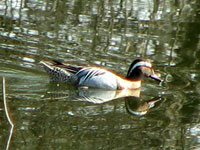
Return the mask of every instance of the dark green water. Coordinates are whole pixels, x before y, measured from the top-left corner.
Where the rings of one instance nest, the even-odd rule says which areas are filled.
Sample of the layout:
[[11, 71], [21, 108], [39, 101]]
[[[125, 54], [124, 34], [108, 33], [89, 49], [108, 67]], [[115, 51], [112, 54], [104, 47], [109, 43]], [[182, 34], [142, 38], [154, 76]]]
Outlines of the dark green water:
[[[5, 76], [6, 84], [7, 102], [14, 126], [14, 132], [10, 134], [10, 125], [6, 117], [3, 100], [0, 103], [0, 126], [1, 130], [0, 139], [0, 149], [48, 149], [94, 150], [99, 149], [118, 150], [141, 149], [192, 149], [196, 150], [200, 148], [200, 82], [200, 1], [196, 0], [188, 1], [182, 0], [144, 1], [97, 1], [75, 0], [66, 1], [62, 0], [9, 0], [1, 0], [0, 5], [0, 79]], [[39, 60], [52, 59], [90, 64], [103, 65], [125, 76], [131, 62], [137, 58], [147, 58], [153, 60], [156, 69], [161, 75], [163, 83], [159, 84], [145, 78], [139, 98], [131, 97], [113, 99], [116, 93], [107, 91], [93, 90], [85, 90], [61, 84], [50, 83], [47, 75], [39, 64]], [[107, 99], [106, 103], [100, 103], [103, 98]], [[139, 115], [139, 111], [144, 113]], [[9, 136], [11, 139], [9, 144]]]

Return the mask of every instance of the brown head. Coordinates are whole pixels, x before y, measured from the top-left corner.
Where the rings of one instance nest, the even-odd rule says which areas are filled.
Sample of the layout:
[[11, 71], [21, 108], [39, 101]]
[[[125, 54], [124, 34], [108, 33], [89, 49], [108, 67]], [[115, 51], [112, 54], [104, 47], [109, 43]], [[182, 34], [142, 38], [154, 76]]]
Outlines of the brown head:
[[130, 80], [137, 81], [142, 80], [143, 77], [148, 77], [160, 82], [162, 81], [154, 71], [153, 67], [150, 60], [146, 59], [136, 59], [131, 65], [128, 71], [126, 78]]

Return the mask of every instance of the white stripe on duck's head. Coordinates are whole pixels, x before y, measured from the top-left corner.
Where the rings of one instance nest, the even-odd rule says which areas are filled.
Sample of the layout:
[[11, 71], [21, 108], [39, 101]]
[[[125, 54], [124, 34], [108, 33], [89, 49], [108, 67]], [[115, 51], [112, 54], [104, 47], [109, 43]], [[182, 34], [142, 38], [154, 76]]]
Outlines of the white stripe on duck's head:
[[161, 80], [158, 76], [154, 71], [153, 67], [150, 60], [146, 59], [136, 59], [131, 65], [128, 71], [126, 78], [134, 81], [141, 80], [144, 76], [149, 77], [157, 81], [161, 82]]

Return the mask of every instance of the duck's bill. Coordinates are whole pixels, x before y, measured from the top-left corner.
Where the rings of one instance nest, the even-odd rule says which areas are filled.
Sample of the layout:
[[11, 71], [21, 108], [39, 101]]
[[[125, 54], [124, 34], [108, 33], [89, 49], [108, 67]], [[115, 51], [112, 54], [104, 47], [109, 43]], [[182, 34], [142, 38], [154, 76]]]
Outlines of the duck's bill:
[[150, 79], [151, 78], [157, 81], [161, 82], [162, 81], [158, 76], [157, 74], [152, 74], [154, 75], [150, 75]]

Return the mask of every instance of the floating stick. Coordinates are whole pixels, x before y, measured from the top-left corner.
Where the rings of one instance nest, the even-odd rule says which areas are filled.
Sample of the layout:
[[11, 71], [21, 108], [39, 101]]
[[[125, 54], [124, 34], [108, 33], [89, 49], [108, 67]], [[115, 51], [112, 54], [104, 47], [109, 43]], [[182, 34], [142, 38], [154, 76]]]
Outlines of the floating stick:
[[11, 139], [13, 134], [14, 126], [14, 125], [9, 114], [8, 109], [6, 98], [6, 94], [5, 81], [5, 77], [3, 77], [3, 82], [2, 87], [3, 93], [2, 91], [3, 95], [3, 100], [5, 113], [9, 123], [11, 126], [9, 136], [6, 147], [6, 150], [10, 149], [9, 148]]

